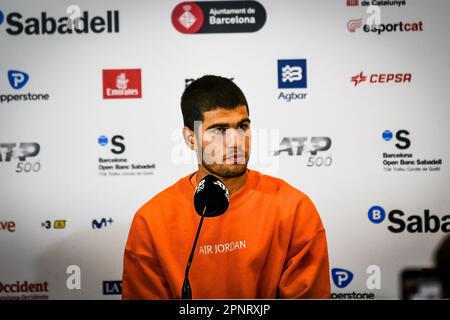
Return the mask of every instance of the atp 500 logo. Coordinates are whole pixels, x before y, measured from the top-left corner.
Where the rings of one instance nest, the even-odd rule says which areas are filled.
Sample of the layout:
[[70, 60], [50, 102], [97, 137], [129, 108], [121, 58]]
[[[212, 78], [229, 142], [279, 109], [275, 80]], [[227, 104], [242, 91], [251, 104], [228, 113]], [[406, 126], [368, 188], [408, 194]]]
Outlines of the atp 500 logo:
[[28, 172], [37, 172], [40, 170], [41, 166], [40, 162], [34, 158], [40, 153], [40, 145], [35, 142], [23, 142], [21, 143], [0, 143], [0, 162], [7, 163], [17, 161], [16, 170], [17, 173]]
[[327, 167], [331, 166], [332, 162], [332, 158], [331, 153], [325, 152], [330, 150], [332, 143], [331, 137], [284, 137], [281, 142], [279, 149], [274, 152], [274, 156], [279, 156], [283, 154], [290, 156], [301, 156], [305, 154], [309, 154], [307, 162], [307, 167]]

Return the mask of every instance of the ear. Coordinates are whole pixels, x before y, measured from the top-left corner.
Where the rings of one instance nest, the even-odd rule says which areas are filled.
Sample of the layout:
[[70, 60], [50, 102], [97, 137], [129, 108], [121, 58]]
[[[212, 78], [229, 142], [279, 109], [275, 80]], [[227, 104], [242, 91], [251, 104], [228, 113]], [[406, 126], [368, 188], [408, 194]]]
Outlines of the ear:
[[195, 138], [194, 131], [185, 126], [184, 128], [183, 126], [183, 131], [182, 131], [184, 139], [186, 144], [191, 150], [195, 150]]

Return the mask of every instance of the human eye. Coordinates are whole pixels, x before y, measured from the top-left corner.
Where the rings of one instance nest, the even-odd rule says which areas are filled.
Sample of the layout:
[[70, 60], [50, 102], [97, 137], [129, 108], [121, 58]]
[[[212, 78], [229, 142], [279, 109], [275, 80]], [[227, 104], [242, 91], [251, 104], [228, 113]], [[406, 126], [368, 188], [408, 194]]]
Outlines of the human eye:
[[250, 125], [249, 123], [242, 123], [239, 127], [240, 129], [245, 130], [249, 129]]
[[226, 128], [224, 127], [217, 127], [213, 129], [213, 132], [217, 134], [225, 134], [226, 130]]

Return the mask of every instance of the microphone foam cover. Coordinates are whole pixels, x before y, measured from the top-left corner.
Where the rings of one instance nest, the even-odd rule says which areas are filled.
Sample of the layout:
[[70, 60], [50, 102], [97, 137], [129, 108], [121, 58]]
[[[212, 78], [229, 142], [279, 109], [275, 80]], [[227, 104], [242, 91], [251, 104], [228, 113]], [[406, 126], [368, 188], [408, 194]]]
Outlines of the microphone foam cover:
[[211, 175], [207, 175], [199, 182], [195, 190], [194, 197], [194, 205], [196, 212], [201, 216], [206, 205], [205, 217], [213, 217], [218, 216], [226, 212], [229, 206], [229, 193], [227, 188], [223, 182], [215, 176]]

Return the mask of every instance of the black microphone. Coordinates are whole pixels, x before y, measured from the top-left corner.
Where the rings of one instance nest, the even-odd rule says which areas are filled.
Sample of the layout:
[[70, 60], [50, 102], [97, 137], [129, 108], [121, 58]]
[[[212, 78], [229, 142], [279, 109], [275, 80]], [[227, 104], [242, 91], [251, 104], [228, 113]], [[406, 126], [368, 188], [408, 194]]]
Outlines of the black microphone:
[[201, 217], [195, 238], [191, 252], [187, 263], [182, 291], [182, 299], [192, 299], [192, 292], [188, 277], [190, 268], [204, 217], [215, 217], [225, 213], [229, 205], [229, 193], [224, 183], [216, 177], [212, 175], [207, 175], [197, 185], [194, 195], [194, 206], [196, 211]]

